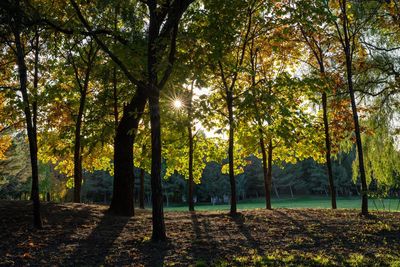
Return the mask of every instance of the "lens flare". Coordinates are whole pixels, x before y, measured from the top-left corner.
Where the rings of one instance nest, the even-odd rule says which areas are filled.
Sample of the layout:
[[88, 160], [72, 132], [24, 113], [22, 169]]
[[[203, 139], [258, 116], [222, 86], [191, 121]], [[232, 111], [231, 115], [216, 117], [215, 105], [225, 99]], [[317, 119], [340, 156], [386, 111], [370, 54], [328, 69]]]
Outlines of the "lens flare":
[[183, 106], [183, 104], [181, 100], [179, 99], [175, 99], [173, 102], [173, 107], [176, 109], [181, 109]]

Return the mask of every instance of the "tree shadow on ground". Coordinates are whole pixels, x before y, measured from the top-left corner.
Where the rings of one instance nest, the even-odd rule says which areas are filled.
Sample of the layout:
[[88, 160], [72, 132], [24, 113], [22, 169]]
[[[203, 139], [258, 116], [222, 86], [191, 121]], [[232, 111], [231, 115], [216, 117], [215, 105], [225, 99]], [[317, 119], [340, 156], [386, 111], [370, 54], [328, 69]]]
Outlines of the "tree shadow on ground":
[[164, 266], [165, 257], [166, 257], [168, 253], [172, 252], [178, 248], [174, 248], [170, 241], [154, 242], [150, 241], [143, 242], [139, 244], [137, 244], [137, 248], [141, 256], [140, 262], [146, 266]]
[[[32, 203], [27, 201], [2, 201], [0, 207], [0, 221], [7, 220], [7, 224], [0, 224], [0, 240], [7, 240], [7, 243], [0, 242], [0, 259], [1, 257], [0, 265], [8, 262], [12, 265], [21, 266], [29, 265], [32, 259], [38, 258], [42, 258], [43, 264], [47, 264], [54, 261], [52, 260], [61, 258], [58, 248], [59, 244], [63, 242], [67, 243], [71, 241], [71, 237], [77, 230], [90, 222], [93, 214], [90, 207], [76, 204], [72, 213], [71, 208], [61, 204], [55, 210], [52, 203], [43, 203], [41, 208], [43, 224], [43, 229], [39, 230], [33, 228], [32, 221]], [[13, 205], [13, 209], [5, 208], [9, 205]], [[46, 251], [46, 258], [43, 257], [43, 251]], [[8, 227], [4, 230], [2, 226]], [[1, 255], [8, 255], [3, 258]]]
[[320, 261], [331, 260], [339, 265], [346, 265], [351, 254], [367, 266], [375, 261], [383, 266], [390, 261], [397, 262], [400, 255], [400, 235], [399, 214], [376, 213], [377, 220], [363, 220], [353, 211], [291, 210], [283, 209], [266, 212], [262, 210], [246, 211], [235, 217], [222, 212], [167, 213], [165, 220], [169, 242], [154, 243], [149, 240], [151, 233], [151, 212], [138, 212], [134, 218], [121, 217], [104, 214], [107, 206], [76, 204], [61, 204], [43, 203], [43, 217], [45, 221], [45, 230], [32, 230], [31, 205], [26, 202], [0, 202], [0, 241], [0, 266], [153, 266], [174, 265], [179, 266], [202, 265], [210, 266], [225, 262], [227, 266], [295, 266], [302, 265], [321, 266]]
[[[286, 234], [299, 237], [297, 238], [292, 238], [294, 242], [287, 247], [291, 249], [302, 251], [328, 253], [335, 249], [336, 253], [336, 258], [347, 258], [347, 253], [359, 253], [365, 256], [374, 257], [374, 255], [369, 247], [364, 245], [367, 239], [370, 244], [378, 246], [385, 246], [385, 242], [400, 243], [399, 229], [394, 228], [376, 223], [379, 219], [375, 216], [361, 219], [356, 217], [347, 218], [344, 223], [342, 217], [335, 220], [330, 220], [328, 225], [323, 219], [309, 214], [305, 211], [289, 214], [283, 211], [275, 210], [286, 224], [295, 226]], [[381, 227], [384, 229], [376, 229], [376, 227]], [[360, 230], [354, 232], [355, 228]], [[293, 217], [295, 214], [300, 216]]]
[[190, 216], [192, 223], [192, 227], [194, 235], [193, 240], [191, 240], [191, 245], [189, 249], [190, 256], [201, 261], [210, 262], [213, 258], [217, 258], [220, 251], [218, 247], [218, 243], [212, 235], [212, 228], [208, 219], [206, 216], [199, 215], [194, 211], [190, 212]]
[[232, 215], [231, 214], [232, 219], [237, 226], [237, 227], [246, 239], [249, 247], [256, 250], [258, 255], [262, 255], [264, 253], [260, 246], [260, 243], [253, 237], [249, 228], [245, 223], [245, 217], [243, 214], [239, 213], [238, 214]]
[[[320, 247], [322, 239], [320, 235], [318, 235], [322, 233], [316, 233], [315, 230], [310, 231], [305, 225], [309, 222], [305, 222], [305, 218], [303, 216], [299, 218], [294, 218], [289, 215], [285, 212], [278, 210], [274, 210], [275, 213], [278, 213], [283, 220], [282, 223], [288, 223], [294, 226], [289, 234], [294, 235], [298, 235], [299, 237], [295, 242], [289, 245], [289, 249], [296, 249], [305, 250]], [[297, 220], [301, 218], [301, 221]]]
[[[75, 249], [61, 264], [61, 266], [73, 265], [74, 266], [97, 266], [107, 264], [107, 258], [116, 255], [109, 255], [109, 254], [113, 247], [115, 240], [119, 237], [125, 226], [129, 222], [130, 217], [115, 216], [105, 211], [104, 215], [92, 230], [86, 238], [79, 240]], [[113, 251], [119, 251], [114, 249]]]

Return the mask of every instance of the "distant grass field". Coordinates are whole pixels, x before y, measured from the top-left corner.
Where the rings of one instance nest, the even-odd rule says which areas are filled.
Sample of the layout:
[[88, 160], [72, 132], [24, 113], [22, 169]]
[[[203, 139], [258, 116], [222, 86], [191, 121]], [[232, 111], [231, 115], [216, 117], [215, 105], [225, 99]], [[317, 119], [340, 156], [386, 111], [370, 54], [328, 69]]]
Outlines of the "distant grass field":
[[[298, 198], [290, 198], [272, 199], [272, 208], [330, 208], [331, 206], [330, 199], [323, 197], [302, 197]], [[400, 211], [399, 203], [399, 199], [369, 199], [369, 210], [392, 211]], [[337, 205], [339, 209], [360, 209], [361, 205], [361, 198], [337, 198]], [[244, 210], [261, 208], [265, 208], [265, 199], [251, 199], [244, 201], [238, 201], [238, 210]], [[229, 210], [230, 208], [229, 204], [221, 204], [215, 205], [204, 203], [199, 203], [195, 205], [195, 209], [199, 211], [208, 211]], [[188, 211], [187, 205], [183, 204], [173, 204], [165, 207], [165, 211]]]

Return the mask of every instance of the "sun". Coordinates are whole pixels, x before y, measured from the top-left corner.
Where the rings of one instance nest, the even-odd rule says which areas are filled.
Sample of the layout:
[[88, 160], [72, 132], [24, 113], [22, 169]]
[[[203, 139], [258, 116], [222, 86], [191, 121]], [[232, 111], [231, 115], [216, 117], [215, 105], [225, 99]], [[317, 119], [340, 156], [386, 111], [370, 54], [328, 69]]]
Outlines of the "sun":
[[179, 99], [175, 99], [172, 104], [173, 104], [173, 107], [178, 110], [179, 108], [180, 110], [183, 106], [183, 104], [181, 100]]

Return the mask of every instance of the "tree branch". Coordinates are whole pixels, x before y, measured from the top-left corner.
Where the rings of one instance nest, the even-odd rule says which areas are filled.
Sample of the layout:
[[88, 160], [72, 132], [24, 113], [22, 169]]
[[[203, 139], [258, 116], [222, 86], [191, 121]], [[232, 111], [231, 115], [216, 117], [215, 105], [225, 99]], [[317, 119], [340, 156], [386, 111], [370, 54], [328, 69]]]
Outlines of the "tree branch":
[[140, 81], [133, 76], [129, 71], [125, 64], [113, 53], [97, 35], [92, 33], [92, 29], [88, 22], [87, 21], [82, 14], [79, 7], [75, 1], [76, 0], [70, 0], [70, 2], [74, 8], [76, 12], [79, 19], [84, 26], [91, 34], [91, 35], [104, 52], [108, 54], [111, 59], [119, 66], [122, 71], [130, 81], [138, 87], [143, 87], [143, 82]]

